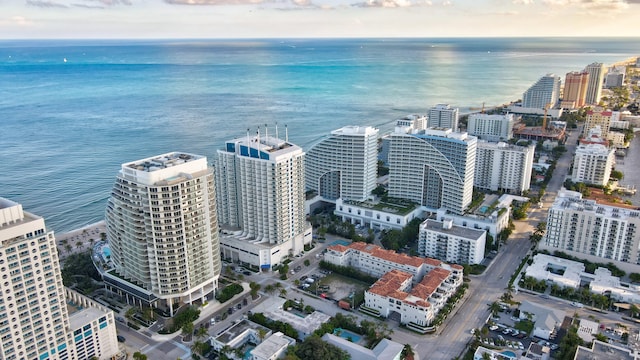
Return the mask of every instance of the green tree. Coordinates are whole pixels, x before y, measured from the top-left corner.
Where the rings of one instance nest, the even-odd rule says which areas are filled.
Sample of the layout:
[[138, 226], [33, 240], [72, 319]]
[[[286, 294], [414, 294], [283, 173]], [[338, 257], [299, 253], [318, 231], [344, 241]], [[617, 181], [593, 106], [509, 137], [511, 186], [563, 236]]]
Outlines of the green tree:
[[414, 358], [414, 352], [410, 344], [405, 344], [402, 351], [401, 355], [401, 359], [404, 360], [413, 360]]
[[616, 170], [612, 170], [610, 176], [610, 178], [614, 179], [619, 180], [623, 179], [624, 175], [621, 171]]
[[138, 351], [133, 354], [133, 359], [136, 360], [147, 360], [147, 355], [141, 353], [141, 352]]
[[249, 285], [251, 290], [250, 289], [250, 293], [252, 297], [252, 299], [256, 299], [258, 296], [258, 291], [260, 290], [261, 286], [261, 285], [255, 282], [251, 282]]
[[309, 259], [305, 259], [304, 261], [304, 265], [306, 266], [310, 266], [310, 261]]
[[493, 316], [496, 316], [500, 310], [501, 309], [500, 305], [496, 302], [494, 301], [489, 305], [489, 309]]
[[190, 341], [194, 331], [194, 326], [193, 322], [189, 321], [190, 322], [186, 322], [183, 324], [181, 329], [186, 341]]
[[335, 346], [323, 341], [320, 337], [313, 335], [308, 337], [296, 347], [295, 353], [299, 358], [307, 360], [325, 360], [329, 359], [334, 360], [349, 360], [350, 358], [348, 353]]

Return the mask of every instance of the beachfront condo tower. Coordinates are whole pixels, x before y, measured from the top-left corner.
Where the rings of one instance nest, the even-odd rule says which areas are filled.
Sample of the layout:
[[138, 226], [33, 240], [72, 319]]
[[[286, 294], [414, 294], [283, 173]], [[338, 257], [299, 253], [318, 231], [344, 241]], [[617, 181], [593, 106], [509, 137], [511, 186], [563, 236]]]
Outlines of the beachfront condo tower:
[[388, 157], [389, 167], [389, 197], [408, 199], [433, 210], [443, 208], [454, 214], [462, 215], [472, 199], [476, 152], [477, 138], [464, 133], [454, 132], [450, 129], [419, 129], [409, 126], [397, 126], [390, 136], [389, 153]]
[[217, 290], [221, 267], [213, 169], [208, 166], [206, 157], [182, 152], [172, 152], [123, 164], [117, 176], [107, 206], [105, 219], [108, 240], [114, 268], [103, 275], [108, 289], [124, 297], [128, 302], [160, 308], [172, 315], [183, 304], [203, 303], [212, 298]]
[[335, 201], [336, 199], [364, 201], [369, 197], [376, 186], [377, 173], [378, 129], [372, 127], [348, 126], [332, 131], [330, 135], [316, 144], [305, 154], [305, 169], [306, 189], [314, 191], [324, 199], [330, 201]]
[[547, 74], [539, 79], [538, 81], [523, 93], [522, 107], [527, 108], [534, 108], [538, 109], [553, 108], [557, 105], [560, 95], [560, 91], [561, 81], [560, 77], [553, 74]]
[[222, 257], [269, 271], [274, 265], [281, 264], [287, 257], [296, 255], [304, 251], [304, 245], [311, 242], [311, 225], [306, 220], [304, 203], [305, 197], [305, 179], [304, 170], [305, 154], [300, 147], [289, 142], [286, 135], [285, 140], [278, 138], [276, 128], [275, 137], [269, 136], [266, 128], [264, 133], [235, 139], [226, 141], [223, 148], [217, 151], [216, 174], [217, 196], [220, 224], [222, 229], [221, 244]]
[[596, 105], [600, 102], [604, 79], [605, 69], [604, 64], [600, 63], [593, 63], [586, 66], [585, 72], [589, 73], [589, 77], [586, 96], [586, 104], [592, 105]]
[[589, 74], [586, 70], [581, 72], [570, 72], [566, 74], [562, 99], [561, 107], [565, 109], [575, 109], [582, 108], [586, 103], [586, 97], [589, 81]]
[[448, 104], [437, 104], [437, 105], [429, 109], [428, 115], [427, 126], [429, 128], [436, 128], [453, 129], [453, 131], [458, 131], [459, 109], [457, 108], [453, 108]]
[[63, 287], [61, 272], [54, 233], [46, 228], [44, 218], [23, 211], [22, 205], [0, 197], [0, 274], [3, 280], [0, 284], [0, 360], [33, 359], [67, 360], [76, 359], [110, 359], [118, 353], [115, 324], [113, 312], [76, 292]]
[[515, 121], [513, 114], [496, 114], [474, 113], [469, 115], [468, 119], [467, 132], [471, 135], [483, 140], [491, 141], [495, 142], [500, 141], [507, 141], [513, 137], [513, 126]]

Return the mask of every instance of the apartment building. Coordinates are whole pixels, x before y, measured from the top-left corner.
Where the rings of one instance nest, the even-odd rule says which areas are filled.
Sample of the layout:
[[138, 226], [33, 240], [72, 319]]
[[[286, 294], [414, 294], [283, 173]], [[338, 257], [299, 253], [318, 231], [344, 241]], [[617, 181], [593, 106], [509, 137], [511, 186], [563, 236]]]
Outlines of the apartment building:
[[562, 189], [548, 212], [546, 232], [538, 247], [552, 252], [557, 250], [595, 262], [612, 262], [627, 272], [640, 272], [640, 233], [637, 229], [640, 225], [640, 211], [632, 207], [615, 206], [598, 204], [595, 200], [583, 199], [580, 193]]
[[239, 262], [259, 267], [267, 271], [288, 257], [299, 254], [312, 239], [310, 223], [306, 221], [304, 202], [305, 194], [304, 153], [300, 147], [285, 140], [270, 136], [265, 132], [264, 136], [258, 135], [226, 141], [224, 149], [219, 149], [216, 165], [216, 183], [219, 217], [222, 230], [221, 243], [222, 256], [235, 262]]
[[113, 312], [63, 286], [54, 233], [46, 229], [44, 218], [22, 210], [22, 205], [0, 197], [0, 270], [3, 280], [0, 284], [0, 358], [5, 360], [30, 359], [48, 359], [65, 360], [88, 359], [94, 356], [98, 359], [109, 359], [118, 352]]
[[477, 138], [464, 133], [456, 133], [449, 129], [430, 129], [422, 130], [407, 126], [396, 126], [395, 131], [390, 135], [389, 158], [389, 196], [409, 200], [431, 209], [444, 208], [455, 214], [463, 214], [472, 199], [476, 152]]
[[486, 231], [466, 228], [461, 226], [454, 225], [452, 219], [447, 219], [440, 221], [426, 219], [420, 226], [418, 238], [418, 254], [423, 257], [428, 257], [433, 258], [451, 263], [462, 264], [478, 264], [482, 262], [484, 257], [486, 238]]
[[163, 308], [172, 315], [179, 306], [185, 303], [191, 304], [196, 300], [206, 301], [214, 296], [217, 289], [221, 266], [215, 198], [214, 175], [204, 156], [179, 152], [172, 152], [123, 164], [118, 174], [108, 202], [105, 215], [106, 229], [114, 269], [103, 274], [108, 289], [137, 304]]
[[332, 131], [329, 137], [320, 141], [307, 152], [305, 158], [305, 181], [307, 190], [313, 190], [325, 200], [333, 201], [337, 199], [362, 201], [367, 199], [376, 186], [377, 173], [378, 137], [378, 129], [372, 127], [352, 126], [348, 126]]
[[600, 63], [593, 63], [588, 65], [587, 65], [584, 71], [589, 73], [589, 77], [585, 102], [589, 105], [596, 105], [600, 102], [604, 79], [605, 71], [604, 64]]
[[438, 128], [453, 129], [453, 131], [458, 131], [459, 112], [459, 108], [453, 108], [448, 104], [437, 104], [437, 105], [429, 109], [428, 114], [427, 124], [426, 128]]
[[469, 115], [467, 128], [467, 132], [471, 135], [483, 140], [495, 142], [502, 141], [507, 141], [513, 137], [514, 114], [496, 114], [474, 113]]
[[606, 138], [610, 130], [613, 112], [601, 109], [597, 109], [595, 110], [589, 110], [586, 115], [585, 125], [583, 131], [583, 136], [588, 136], [590, 130], [596, 127], [596, 126], [600, 126], [601, 131], [601, 135]]
[[529, 189], [533, 165], [535, 149], [535, 145], [523, 146], [508, 144], [503, 142], [493, 143], [483, 141], [479, 141], [477, 145], [476, 156], [476, 165], [474, 177], [474, 187], [485, 190], [494, 191], [502, 191], [514, 194], [520, 194]]
[[575, 182], [580, 182], [593, 185], [606, 186], [609, 181], [611, 173], [615, 163], [615, 149], [599, 144], [580, 144], [576, 149], [573, 162], [572, 179]]
[[336, 245], [328, 248], [324, 260], [335, 265], [349, 266], [380, 279], [365, 292], [365, 310], [387, 318], [396, 314], [400, 316], [400, 322], [419, 332], [426, 332], [431, 325], [435, 317], [462, 283], [463, 269], [462, 265], [448, 264], [435, 259], [414, 257], [381, 248], [375, 245], [363, 243], [353, 243], [348, 246]]
[[553, 108], [557, 105], [560, 95], [560, 91], [561, 81], [560, 77], [553, 74], [547, 74], [539, 79], [538, 81], [523, 93], [522, 104], [522, 108], [539, 108], [537, 109]]
[[580, 72], [570, 72], [566, 74], [562, 99], [561, 107], [565, 109], [577, 109], [586, 105], [586, 97], [589, 80], [589, 73], [585, 71]]

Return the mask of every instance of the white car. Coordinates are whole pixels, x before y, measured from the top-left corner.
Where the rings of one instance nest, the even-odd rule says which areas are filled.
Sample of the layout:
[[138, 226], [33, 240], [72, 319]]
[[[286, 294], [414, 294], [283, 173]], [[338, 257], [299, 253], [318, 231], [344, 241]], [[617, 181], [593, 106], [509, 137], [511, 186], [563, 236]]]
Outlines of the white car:
[[498, 330], [499, 328], [497, 325], [493, 325], [489, 327], [489, 330], [494, 331]]

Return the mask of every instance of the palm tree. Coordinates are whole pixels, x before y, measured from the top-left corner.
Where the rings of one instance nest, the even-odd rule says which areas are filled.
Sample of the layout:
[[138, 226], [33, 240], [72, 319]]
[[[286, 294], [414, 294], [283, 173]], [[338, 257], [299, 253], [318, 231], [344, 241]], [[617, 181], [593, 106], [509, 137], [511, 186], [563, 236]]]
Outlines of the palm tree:
[[283, 288], [281, 289], [280, 290], [280, 297], [284, 297], [282, 298], [286, 297], [287, 293], [287, 290]]
[[205, 339], [208, 335], [208, 331], [206, 327], [202, 326], [196, 330], [196, 338], [200, 340], [201, 340]]
[[258, 336], [260, 340], [260, 342], [264, 341], [265, 338], [267, 334], [267, 330], [266, 330], [263, 328], [259, 328], [258, 331]]
[[640, 311], [640, 310], [635, 304], [631, 304], [630, 309], [631, 314], [632, 318], [635, 318]]
[[184, 335], [185, 341], [190, 341], [193, 333], [194, 331], [194, 326], [193, 322], [189, 321], [190, 322], [186, 322], [182, 327], [182, 334]]
[[496, 302], [494, 301], [489, 305], [489, 309], [492, 315], [495, 316], [496, 316], [500, 309], [500, 305]]
[[275, 288], [272, 284], [268, 284], [270, 285], [265, 286], [264, 290], [269, 294], [273, 294], [274, 291], [275, 293]]
[[401, 359], [406, 360], [412, 360], [414, 357], [414, 352], [410, 344], [405, 344], [402, 351], [401, 355]]
[[510, 303], [513, 297], [513, 296], [510, 291], [509, 293], [508, 291], [501, 296], [501, 300], [506, 303]]

